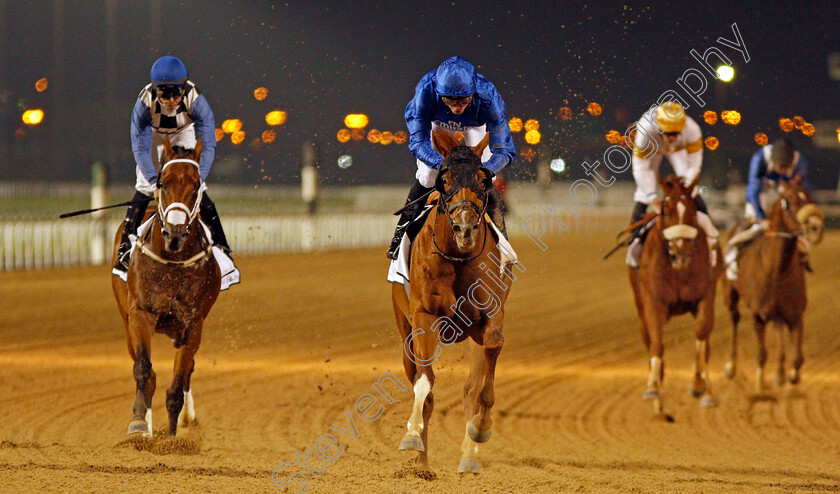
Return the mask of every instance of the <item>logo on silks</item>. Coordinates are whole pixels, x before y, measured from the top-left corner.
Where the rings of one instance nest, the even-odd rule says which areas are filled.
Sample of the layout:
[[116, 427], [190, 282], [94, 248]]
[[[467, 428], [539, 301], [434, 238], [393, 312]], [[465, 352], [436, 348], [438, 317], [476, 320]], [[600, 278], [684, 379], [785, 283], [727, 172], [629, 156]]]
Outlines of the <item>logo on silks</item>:
[[437, 126], [447, 130], [454, 131], [459, 131], [463, 132], [465, 128], [461, 122], [454, 121], [442, 122], [444, 121], [435, 120], [434, 123]]

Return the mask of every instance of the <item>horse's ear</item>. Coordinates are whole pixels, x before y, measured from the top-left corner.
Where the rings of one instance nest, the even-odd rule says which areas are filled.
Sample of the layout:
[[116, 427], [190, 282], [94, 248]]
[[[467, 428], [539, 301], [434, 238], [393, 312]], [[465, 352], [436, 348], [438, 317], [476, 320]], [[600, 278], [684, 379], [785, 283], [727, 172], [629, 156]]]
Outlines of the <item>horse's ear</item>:
[[164, 138], [163, 142], [164, 148], [164, 156], [168, 158], [167, 159], [175, 154], [168, 135], [165, 135]]
[[202, 139], [199, 137], [196, 142], [196, 144], [193, 153], [193, 157], [196, 162], [198, 162], [202, 151], [203, 147]]
[[478, 181], [481, 185], [483, 190], [486, 191], [491, 190], [494, 186], [493, 178], [495, 174], [484, 166], [480, 167], [477, 175]]
[[445, 159], [449, 154], [452, 148], [456, 147], [459, 144], [457, 140], [449, 134], [443, 131], [433, 130], [431, 135], [431, 139], [434, 146]]
[[486, 132], [484, 136], [480, 142], [475, 146], [471, 147], [472, 151], [479, 157], [481, 157], [489, 142], [490, 133]]
[[687, 187], [687, 189], [689, 192], [693, 191], [698, 184], [699, 184], [700, 176], [699, 173], [691, 182]]

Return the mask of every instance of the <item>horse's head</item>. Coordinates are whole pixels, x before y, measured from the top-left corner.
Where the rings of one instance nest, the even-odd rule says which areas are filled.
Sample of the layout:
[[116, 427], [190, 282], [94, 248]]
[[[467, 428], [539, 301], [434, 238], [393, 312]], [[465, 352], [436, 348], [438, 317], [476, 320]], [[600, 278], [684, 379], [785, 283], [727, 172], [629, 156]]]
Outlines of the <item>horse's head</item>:
[[434, 131], [432, 135], [432, 140], [444, 159], [440, 166], [435, 186], [441, 195], [437, 211], [446, 217], [453, 231], [453, 237], [460, 252], [468, 251], [476, 245], [479, 235], [479, 227], [487, 207], [488, 192], [493, 187], [492, 172], [482, 166], [480, 157], [490, 140], [488, 133], [477, 146], [471, 147], [462, 144], [455, 138], [446, 133]]
[[813, 244], [819, 243], [822, 239], [824, 231], [823, 213], [814, 203], [814, 199], [804, 186], [801, 176], [797, 175], [789, 181], [780, 183], [780, 196], [774, 205], [770, 214], [771, 226], [772, 230], [799, 231]]
[[660, 224], [672, 265], [676, 269], [683, 269], [691, 259], [694, 251], [694, 241], [698, 235], [696, 206], [691, 194], [699, 180], [699, 174], [687, 187], [680, 178], [672, 175], [665, 180], [657, 173], [658, 180], [663, 190], [663, 195]]
[[201, 139], [197, 140], [195, 149], [187, 150], [180, 147], [172, 147], [167, 135], [164, 141], [163, 165], [159, 175], [159, 186], [155, 193], [155, 198], [158, 204], [158, 212], [165, 249], [172, 252], [177, 252], [181, 250], [190, 232], [191, 227], [198, 213], [202, 193], [198, 162], [202, 148]]

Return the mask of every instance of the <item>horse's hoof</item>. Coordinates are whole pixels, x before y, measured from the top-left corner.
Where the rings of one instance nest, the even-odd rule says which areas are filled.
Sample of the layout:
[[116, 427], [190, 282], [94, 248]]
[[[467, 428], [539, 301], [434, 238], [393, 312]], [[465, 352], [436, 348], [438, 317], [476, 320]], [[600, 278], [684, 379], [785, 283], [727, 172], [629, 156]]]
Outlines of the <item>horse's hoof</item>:
[[642, 396], [643, 401], [644, 400], [648, 400], [657, 399], [661, 397], [659, 390], [653, 388], [649, 388], [651, 389], [646, 390]]
[[736, 373], [736, 364], [733, 362], [727, 362], [724, 367], [724, 373], [725, 377], [729, 379], [733, 379], [735, 377]]
[[788, 381], [792, 384], [798, 384], [800, 380], [800, 376], [798, 370], [794, 369], [791, 369], [788, 374]]
[[421, 452], [425, 451], [423, 443], [419, 436], [411, 435], [407, 434], [401, 441], [399, 447], [399, 451], [404, 451], [411, 450]]
[[128, 429], [127, 434], [130, 435], [142, 434], [146, 436], [151, 436], [147, 422], [144, 420], [132, 420], [129, 425]]
[[457, 473], [468, 473], [479, 474], [480, 470], [478, 462], [476, 458], [465, 458], [460, 461]]
[[474, 442], [479, 443], [483, 443], [487, 442], [490, 438], [492, 434], [492, 429], [488, 429], [483, 432], [479, 432], [475, 427], [472, 420], [468, 423], [467, 432], [469, 436]]
[[[704, 380], [700, 379], [699, 381], [701, 385], [701, 387], [693, 387], [690, 389], [691, 393], [694, 398], [699, 398], [705, 394], [707, 387], [707, 386]], [[697, 382], [695, 382], [695, 386], [697, 385]]]
[[718, 406], [718, 402], [717, 401], [714, 397], [710, 396], [707, 395], [702, 398], [700, 402], [700, 406], [703, 408], [714, 408]]
[[178, 420], [178, 427], [189, 427], [195, 423], [195, 415], [187, 413], [183, 408], [179, 415]]

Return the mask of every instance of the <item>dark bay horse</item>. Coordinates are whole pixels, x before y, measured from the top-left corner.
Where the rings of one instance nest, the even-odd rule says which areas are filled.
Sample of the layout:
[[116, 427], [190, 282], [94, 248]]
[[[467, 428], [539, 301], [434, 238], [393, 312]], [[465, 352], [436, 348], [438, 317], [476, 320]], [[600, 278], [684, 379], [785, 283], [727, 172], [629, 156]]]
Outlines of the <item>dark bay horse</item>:
[[[155, 193], [157, 204], [153, 222], [136, 243], [130, 260], [126, 283], [113, 275], [112, 286], [126, 329], [128, 351], [134, 361], [133, 372], [136, 383], [136, 397], [133, 409], [134, 414], [128, 428], [128, 434], [152, 435], [151, 406], [156, 384], [156, 376], [151, 363], [150, 344], [153, 333], [162, 333], [171, 338], [176, 350], [173, 381], [166, 394], [166, 406], [169, 417], [169, 436], [175, 436], [178, 425], [188, 426], [195, 418], [190, 382], [194, 366], [194, 356], [199, 347], [203, 322], [217, 298], [220, 290], [220, 270], [212, 254], [210, 245], [196, 217], [203, 190], [199, 174], [198, 160], [201, 153], [201, 140], [194, 150], [173, 149], [167, 137], [164, 142], [164, 164], [159, 173], [159, 186]], [[122, 230], [122, 225], [115, 238], [114, 251], [115, 257]]]
[[[738, 303], [742, 299], [753, 316], [753, 323], [758, 342], [756, 384], [758, 394], [764, 391], [764, 368], [767, 358], [767, 349], [765, 343], [765, 329], [768, 322], [773, 321], [777, 329], [780, 353], [774, 382], [781, 387], [786, 380], [795, 385], [800, 379], [799, 371], [804, 361], [802, 349], [804, 327], [803, 316], [807, 304], [804, 268], [796, 245], [805, 237], [812, 245], [821, 241], [823, 232], [823, 214], [803, 185], [800, 177], [796, 176], [789, 182], [780, 184], [780, 197], [774, 204], [768, 217], [770, 222], [769, 230], [754, 241], [740, 248], [738, 254], [738, 278], [735, 282], [726, 280], [725, 284], [732, 326], [731, 354], [724, 370], [726, 376], [731, 379], [736, 374], [737, 350], [737, 328], [740, 317]], [[794, 357], [789, 373], [785, 375], [785, 346], [783, 326], [788, 326]]]
[[489, 190], [493, 187], [492, 173], [482, 167], [480, 157], [490, 136], [473, 148], [462, 145], [446, 134], [434, 132], [432, 138], [444, 158], [435, 184], [440, 197], [411, 246], [410, 281], [410, 297], [403, 285], [393, 284], [392, 297], [397, 326], [403, 341], [403, 364], [408, 379], [414, 386], [415, 400], [407, 431], [399, 446], [400, 450], [418, 450], [417, 464], [428, 469], [428, 429], [434, 405], [432, 389], [436, 380], [432, 365], [446, 345], [467, 340], [470, 347], [471, 370], [464, 387], [464, 409], [467, 422], [458, 472], [480, 472], [476, 456], [478, 445], [490, 439], [492, 422], [490, 412], [494, 404], [494, 377], [496, 362], [504, 342], [502, 334], [505, 303], [514, 278], [508, 266], [500, 258], [497, 242], [485, 213]]
[[[639, 268], [629, 268], [629, 276], [641, 325], [641, 335], [650, 358], [650, 371], [643, 399], [653, 400], [655, 413], [662, 413], [660, 386], [664, 376], [664, 361], [663, 326], [673, 316], [690, 313], [695, 317], [695, 349], [694, 376], [691, 391], [704, 408], [718, 405], [712, 394], [708, 370], [710, 350], [709, 339], [714, 323], [714, 304], [716, 280], [723, 271], [723, 262], [712, 268], [710, 254], [704, 231], [697, 224], [696, 207], [691, 194], [700, 176], [686, 187], [678, 177], [671, 175], [666, 181], [656, 174], [663, 191], [662, 209], [643, 244]], [[717, 259], [722, 259], [720, 251]]]

